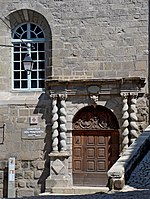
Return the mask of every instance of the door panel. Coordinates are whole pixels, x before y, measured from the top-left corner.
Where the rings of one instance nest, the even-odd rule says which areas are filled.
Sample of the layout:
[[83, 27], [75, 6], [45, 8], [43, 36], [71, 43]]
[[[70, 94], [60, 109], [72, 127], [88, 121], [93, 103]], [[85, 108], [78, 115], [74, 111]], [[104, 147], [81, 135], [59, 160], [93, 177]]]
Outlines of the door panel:
[[73, 181], [74, 185], [91, 186], [106, 186], [107, 182], [107, 172], [108, 170], [117, 159], [119, 154], [119, 138], [118, 131], [116, 134], [111, 131], [90, 130], [82, 131], [75, 130], [74, 132], [73, 130]]

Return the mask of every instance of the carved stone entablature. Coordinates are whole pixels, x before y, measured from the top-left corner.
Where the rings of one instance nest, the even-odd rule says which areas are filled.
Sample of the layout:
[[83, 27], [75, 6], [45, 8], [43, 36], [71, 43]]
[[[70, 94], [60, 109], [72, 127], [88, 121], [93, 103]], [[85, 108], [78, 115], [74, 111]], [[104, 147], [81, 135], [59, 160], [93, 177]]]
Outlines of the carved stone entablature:
[[74, 118], [73, 127], [74, 130], [81, 130], [96, 129], [94, 130], [100, 129], [104, 129], [102, 130], [109, 129], [118, 129], [119, 127], [115, 117], [111, 112], [111, 111], [106, 110], [106, 108], [101, 106], [97, 106], [94, 108], [93, 106], [89, 106], [84, 108], [84, 112], [80, 111], [78, 113]]
[[47, 79], [46, 82], [46, 89], [49, 94], [54, 94], [54, 93], [58, 95], [63, 94], [67, 94], [67, 96], [74, 96], [81, 95], [85, 96], [86, 95], [90, 96], [109, 95], [114, 95], [122, 93], [140, 92], [140, 89], [144, 87], [145, 85], [145, 80], [144, 78], [136, 77], [128, 77], [130, 78], [102, 79], [86, 79], [66, 80], [59, 80]]

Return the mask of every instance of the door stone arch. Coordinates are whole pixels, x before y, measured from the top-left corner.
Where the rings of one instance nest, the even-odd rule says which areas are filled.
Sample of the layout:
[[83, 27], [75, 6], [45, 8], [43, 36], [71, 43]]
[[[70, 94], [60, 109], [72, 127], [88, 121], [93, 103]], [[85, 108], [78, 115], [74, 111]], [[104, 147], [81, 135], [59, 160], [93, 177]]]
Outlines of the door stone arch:
[[84, 186], [107, 186], [107, 172], [114, 163], [115, 163], [119, 156], [119, 127], [118, 122], [114, 114], [110, 110], [105, 107], [101, 106], [87, 106], [78, 111], [75, 115], [73, 119], [73, 126], [72, 145], [73, 153], [72, 158], [73, 180], [73, 185]]

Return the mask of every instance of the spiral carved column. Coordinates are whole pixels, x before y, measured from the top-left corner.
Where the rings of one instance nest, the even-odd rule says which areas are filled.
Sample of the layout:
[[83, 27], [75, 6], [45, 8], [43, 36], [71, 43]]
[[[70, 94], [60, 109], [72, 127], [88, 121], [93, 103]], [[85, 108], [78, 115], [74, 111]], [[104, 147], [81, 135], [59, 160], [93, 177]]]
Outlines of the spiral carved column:
[[66, 151], [67, 146], [66, 143], [66, 131], [67, 133], [66, 122], [67, 124], [66, 117], [67, 113], [66, 112], [66, 100], [65, 102], [66, 97], [65, 95], [61, 95], [60, 98], [60, 118], [59, 116], [60, 124], [60, 151]]
[[128, 120], [129, 118], [128, 108], [129, 110], [128, 102], [128, 98], [126, 97], [129, 97], [125, 94], [122, 96], [124, 97], [123, 100], [122, 115], [122, 122], [123, 120], [122, 125], [122, 130], [123, 128], [122, 133], [123, 138], [122, 142], [123, 146], [123, 151], [124, 151], [128, 148], [129, 142], [129, 128], [128, 130], [129, 122]]
[[51, 97], [53, 98], [52, 102], [52, 151], [54, 152], [58, 152], [58, 113], [57, 100], [57, 96], [55, 95]]
[[137, 96], [136, 95], [132, 95], [131, 98], [130, 113], [130, 132], [131, 142], [132, 144], [137, 137], [138, 137], [138, 132], [137, 134], [138, 129], [137, 122], [136, 124], [137, 120], [137, 114], [136, 116], [137, 112], [136, 104], [137, 98], [136, 100]]

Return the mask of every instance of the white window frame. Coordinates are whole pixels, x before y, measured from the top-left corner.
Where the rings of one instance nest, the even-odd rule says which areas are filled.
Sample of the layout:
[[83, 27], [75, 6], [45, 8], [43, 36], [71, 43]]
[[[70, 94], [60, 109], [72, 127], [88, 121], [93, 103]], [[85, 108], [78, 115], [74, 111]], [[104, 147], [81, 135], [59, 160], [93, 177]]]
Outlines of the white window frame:
[[[24, 23], [16, 27], [16, 28], [13, 33], [12, 38], [12, 44], [18, 46], [24, 45], [25, 44], [27, 45], [27, 49], [23, 49], [18, 47], [16, 48], [20, 50], [15, 51], [15, 47], [12, 48], [12, 90], [15, 91], [41, 91], [44, 89], [45, 71], [45, 35], [41, 27], [33, 23]], [[21, 66], [24, 58], [22, 56], [24, 55], [25, 58], [25, 54], [30, 54], [32, 58], [32, 54], [35, 54], [36, 59], [32, 61], [35, 61], [36, 66], [36, 70], [33, 65], [33, 70], [29, 73], [27, 75], [27, 71], [24, 71]], [[19, 35], [18, 33], [19, 38], [15, 39], [17, 38], [14, 39], [16, 32], [19, 28], [21, 28], [24, 34], [26, 32], [22, 28], [25, 24], [27, 25], [27, 38], [25, 39], [23, 39], [21, 34]], [[38, 34], [35, 34], [36, 27], [33, 32], [30, 28], [32, 24], [34, 25], [32, 26], [38, 27], [41, 31], [43, 35], [43, 38], [38, 38]], [[27, 88], [22, 86], [23, 84], [23, 78], [21, 77], [23, 73], [25, 74], [26, 78], [24, 81], [26, 82]], [[21, 67], [16, 72], [14, 68], [16, 62]], [[31, 38], [30, 35], [31, 31], [32, 32], [36, 35], [37, 38]], [[20, 86], [19, 88], [15, 87], [15, 81], [18, 82], [20, 82]], [[19, 60], [15, 60], [15, 53], [19, 55]], [[42, 54], [44, 58], [41, 60], [40, 61], [39, 56], [40, 52]], [[16, 81], [15, 78], [15, 73], [16, 75], [18, 71], [19, 77]], [[43, 49], [44, 50], [40, 50], [40, 45], [44, 46]], [[32, 49], [31, 46], [35, 46], [34, 45], [38, 48], [34, 49]], [[41, 89], [40, 82], [42, 82], [43, 86]], [[33, 79], [33, 74], [35, 74], [36, 78]], [[34, 85], [33, 82], [35, 82], [36, 86], [34, 88], [33, 85]], [[40, 65], [41, 63], [42, 67], [40, 69]], [[41, 75], [43, 77], [40, 77], [40, 73]]]

